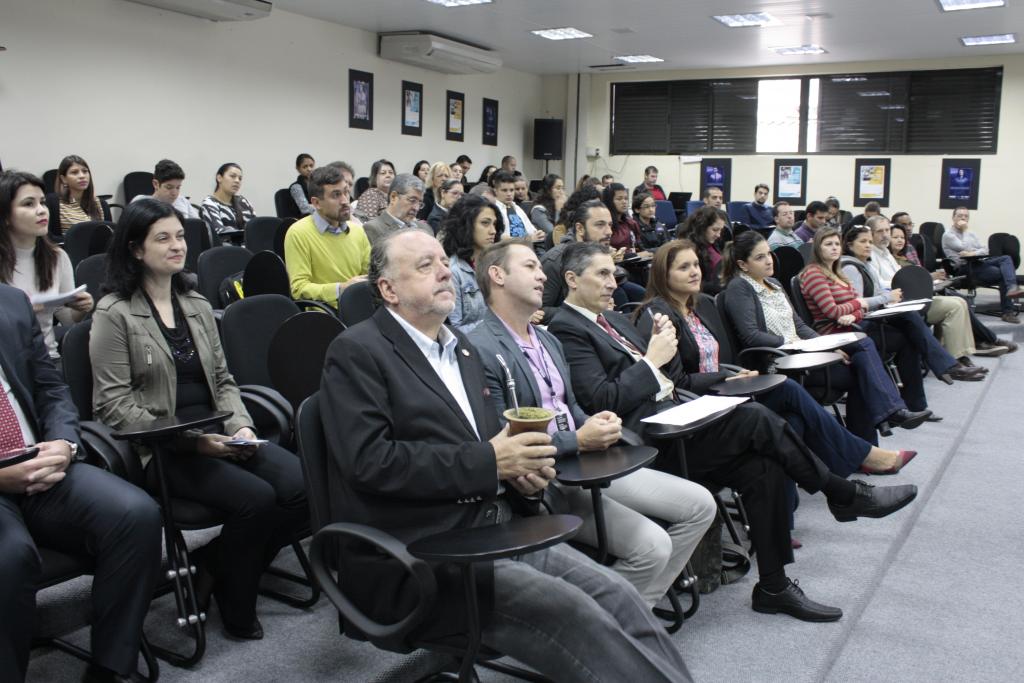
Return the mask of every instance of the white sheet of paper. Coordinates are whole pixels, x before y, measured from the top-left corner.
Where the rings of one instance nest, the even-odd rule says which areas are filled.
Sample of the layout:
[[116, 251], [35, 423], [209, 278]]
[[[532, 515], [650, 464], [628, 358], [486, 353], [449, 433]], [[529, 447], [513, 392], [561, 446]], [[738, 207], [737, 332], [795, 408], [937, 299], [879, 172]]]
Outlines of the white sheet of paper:
[[778, 347], [782, 350], [793, 350], [803, 352], [815, 352], [831, 350], [842, 347], [857, 341], [857, 337], [855, 333], [842, 333], [830, 334], [804, 340], [800, 340]]
[[908, 300], [895, 303], [890, 303], [885, 305], [885, 308], [910, 307], [920, 305], [924, 305], [930, 303], [930, 299], [923, 298], [921, 299]]
[[643, 419], [642, 422], [680, 426], [685, 426], [749, 400], [749, 397], [727, 397], [706, 395], [694, 400], [674, 407]]
[[33, 305], [40, 304], [47, 308], [56, 308], [65, 304], [75, 299], [78, 293], [86, 291], [86, 285], [82, 285], [72, 290], [64, 293], [50, 294], [41, 294], [31, 297], [30, 301]]
[[925, 305], [919, 303], [905, 306], [898, 306], [889, 308], [885, 308], [877, 310], [864, 316], [865, 319], [874, 319], [897, 315], [904, 313], [922, 310]]

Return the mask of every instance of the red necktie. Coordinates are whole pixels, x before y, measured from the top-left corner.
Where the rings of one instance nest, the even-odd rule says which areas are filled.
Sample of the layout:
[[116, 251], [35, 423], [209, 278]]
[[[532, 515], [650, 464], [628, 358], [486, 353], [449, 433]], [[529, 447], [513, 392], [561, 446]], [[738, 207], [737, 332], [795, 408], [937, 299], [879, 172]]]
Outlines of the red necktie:
[[644, 355], [636, 346], [617, 332], [608, 322], [602, 314], [597, 314], [597, 323], [614, 339], [632, 353], [639, 356]]
[[0, 390], [0, 454], [13, 450], [25, 448], [25, 444], [20, 424], [6, 392]]

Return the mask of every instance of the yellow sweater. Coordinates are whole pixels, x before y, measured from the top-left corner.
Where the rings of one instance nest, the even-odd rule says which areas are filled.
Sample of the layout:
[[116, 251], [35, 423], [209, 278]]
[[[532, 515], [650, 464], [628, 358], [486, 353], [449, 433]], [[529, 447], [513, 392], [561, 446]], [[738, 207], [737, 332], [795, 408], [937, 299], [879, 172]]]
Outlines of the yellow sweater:
[[348, 222], [349, 232], [335, 235], [329, 232], [319, 233], [310, 215], [295, 222], [288, 230], [285, 239], [285, 259], [290, 279], [292, 298], [323, 301], [338, 307], [337, 284], [368, 271], [371, 247], [362, 227], [354, 221]]

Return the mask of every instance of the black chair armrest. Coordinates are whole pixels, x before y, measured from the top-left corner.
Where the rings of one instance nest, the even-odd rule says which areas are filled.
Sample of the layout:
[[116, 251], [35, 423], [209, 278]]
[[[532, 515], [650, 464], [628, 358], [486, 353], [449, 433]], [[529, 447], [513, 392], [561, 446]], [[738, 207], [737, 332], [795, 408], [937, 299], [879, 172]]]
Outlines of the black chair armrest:
[[312, 300], [300, 299], [296, 299], [295, 302], [300, 308], [308, 309], [309, 308], [315, 308], [336, 318], [338, 317], [338, 311], [325, 302]]
[[254, 427], [260, 436], [280, 445], [286, 444], [290, 441], [291, 429], [291, 422], [278, 406], [259, 393], [240, 390], [240, 396], [254, 423]]
[[289, 401], [277, 390], [269, 386], [252, 384], [239, 385], [240, 392], [256, 395], [264, 399], [276, 408], [285, 418], [290, 423], [294, 418], [294, 409]]
[[137, 458], [133, 452], [129, 442], [115, 439], [111, 428], [97, 421], [82, 421], [80, 425], [81, 438], [88, 457], [85, 461], [107, 470], [121, 478], [133, 481], [132, 470], [138, 468]]
[[711, 386], [710, 390], [721, 396], [756, 396], [773, 390], [786, 381], [786, 376], [777, 374], [767, 374], [747, 377], [740, 377], [730, 381], [723, 381]]
[[[328, 598], [344, 619], [372, 641], [380, 640], [403, 639], [429, 615], [435, 605], [437, 594], [437, 584], [431, 568], [426, 562], [411, 555], [400, 541], [387, 533], [368, 526], [348, 523], [333, 523], [324, 527], [313, 536], [309, 558], [314, 578]], [[367, 616], [346, 597], [333, 577], [328, 559], [334, 554], [335, 542], [342, 539], [354, 539], [368, 543], [401, 563], [417, 585], [418, 602], [411, 612], [398, 622], [387, 624], [378, 623]]]
[[732, 374], [736, 374], [742, 371], [744, 369], [738, 365], [731, 364], [727, 363], [719, 363], [719, 370], [728, 372]]
[[741, 367], [748, 367], [752, 369], [765, 370], [770, 366], [770, 359], [788, 355], [776, 347], [749, 347], [742, 350], [737, 354], [736, 359]]
[[680, 388], [676, 388], [675, 393], [676, 397], [683, 403], [698, 399], [700, 397], [697, 394]]
[[840, 354], [834, 351], [816, 352], [794, 354], [778, 360], [775, 368], [780, 372], [806, 372], [823, 368], [840, 362], [844, 359]]
[[161, 439], [179, 435], [187, 431], [224, 421], [233, 414], [229, 411], [219, 411], [189, 419], [183, 419], [174, 416], [128, 425], [112, 433], [113, 438], [119, 440], [144, 440]]
[[496, 560], [539, 550], [558, 544], [575, 536], [583, 521], [577, 516], [560, 514], [517, 518], [503, 524], [456, 529], [420, 539], [408, 545], [408, 553], [425, 560], [465, 564]]
[[647, 446], [613, 446], [605, 450], [572, 455], [557, 461], [558, 480], [564, 484], [585, 487], [604, 484], [627, 475], [651, 463], [658, 456], [658, 449]]

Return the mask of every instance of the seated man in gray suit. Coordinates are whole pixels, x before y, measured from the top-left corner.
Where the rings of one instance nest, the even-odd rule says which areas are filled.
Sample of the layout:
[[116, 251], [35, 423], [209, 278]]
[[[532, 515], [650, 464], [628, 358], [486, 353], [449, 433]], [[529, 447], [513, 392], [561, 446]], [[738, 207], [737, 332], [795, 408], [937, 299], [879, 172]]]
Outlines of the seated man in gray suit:
[[385, 235], [403, 228], [414, 228], [422, 230], [433, 236], [433, 231], [427, 223], [416, 218], [416, 214], [423, 204], [424, 184], [420, 179], [411, 174], [398, 174], [390, 185], [388, 206], [376, 217], [364, 224], [363, 228], [371, 245], [375, 245]]
[[[558, 415], [547, 428], [557, 450], [556, 457], [581, 452], [602, 450], [616, 443], [621, 435], [621, 419], [609, 410], [588, 417], [577, 403], [571, 387], [571, 380], [560, 342], [547, 331], [529, 324], [532, 316], [540, 307], [546, 277], [529, 240], [520, 238], [495, 243], [483, 251], [476, 263], [477, 280], [490, 308], [483, 322], [467, 336], [479, 351], [486, 373], [490, 402], [500, 417], [506, 408], [506, 376], [496, 356], [500, 355], [514, 377], [519, 405], [547, 407]], [[611, 483], [604, 501], [610, 553], [618, 559], [611, 567], [632, 583], [649, 605], [655, 606], [677, 578], [717, 512], [714, 499], [704, 487], [668, 473], [643, 468]], [[594, 546], [597, 540], [591, 495], [579, 487], [562, 487], [556, 484], [549, 487], [546, 499], [555, 511], [576, 514], [585, 520], [577, 539]], [[645, 516], [650, 515], [670, 523], [666, 530]]]

